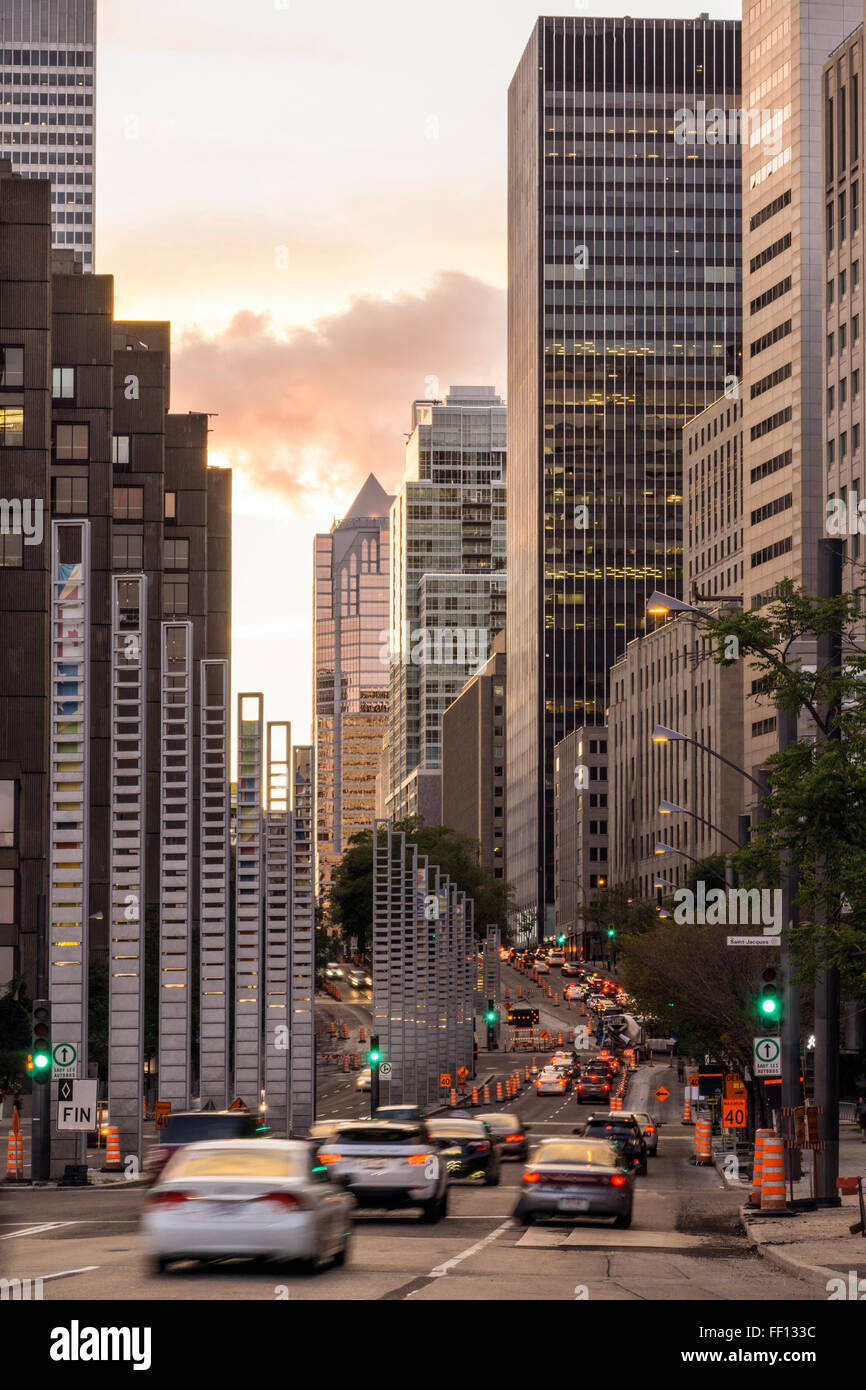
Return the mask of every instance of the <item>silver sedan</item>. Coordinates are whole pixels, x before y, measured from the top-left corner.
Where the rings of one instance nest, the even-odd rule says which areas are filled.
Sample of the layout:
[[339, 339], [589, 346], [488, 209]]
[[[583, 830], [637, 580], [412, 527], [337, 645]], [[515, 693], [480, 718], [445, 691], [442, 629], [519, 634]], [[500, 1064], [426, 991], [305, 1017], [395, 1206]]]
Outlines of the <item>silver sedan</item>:
[[326, 1167], [318, 1162], [313, 1145], [293, 1140], [235, 1140], [185, 1145], [166, 1165], [147, 1197], [142, 1216], [142, 1238], [155, 1273], [163, 1273], [171, 1262], [190, 1259], [212, 1261], [236, 1257], [253, 1257], [300, 1262], [312, 1274], [330, 1260], [336, 1265], [345, 1264], [355, 1200], [331, 1181]]
[[574, 1218], [582, 1215], [614, 1217], [616, 1226], [625, 1228], [631, 1225], [633, 1201], [633, 1176], [624, 1170], [621, 1158], [616, 1149], [607, 1141], [572, 1138], [551, 1138], [541, 1142], [524, 1170], [520, 1197], [513, 1216], [523, 1225], [529, 1225], [538, 1217], [564, 1216]]

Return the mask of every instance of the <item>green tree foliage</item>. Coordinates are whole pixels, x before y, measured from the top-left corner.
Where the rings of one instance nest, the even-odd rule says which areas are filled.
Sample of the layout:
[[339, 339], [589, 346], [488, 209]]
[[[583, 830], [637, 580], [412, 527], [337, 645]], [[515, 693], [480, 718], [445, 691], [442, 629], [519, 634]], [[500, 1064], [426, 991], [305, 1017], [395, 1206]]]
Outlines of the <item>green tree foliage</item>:
[[[504, 930], [510, 901], [510, 889], [503, 881], [496, 878], [492, 870], [478, 863], [479, 849], [478, 842], [446, 826], [427, 826], [419, 817], [410, 817], [395, 823], [394, 831], [405, 831], [408, 841], [417, 845], [420, 853], [447, 875], [456, 886], [474, 899], [476, 935], [483, 935], [488, 924], [497, 924]], [[373, 906], [373, 837], [370, 829], [354, 835], [336, 871], [331, 894], [332, 919], [341, 926], [345, 938], [356, 935], [360, 951], [370, 950]], [[384, 839], [384, 829], [379, 832]]]
[[11, 981], [5, 994], [0, 999], [0, 1088], [11, 1092], [17, 1084], [28, 1085], [26, 1068], [31, 1039], [32, 1003], [27, 993], [26, 979], [20, 975]]
[[641, 899], [633, 885], [625, 884], [597, 890], [587, 903], [578, 906], [578, 913], [584, 922], [586, 930], [597, 938], [604, 947], [607, 929], [612, 926], [616, 931], [617, 950], [622, 949], [626, 940], [633, 935], [645, 932], [655, 920], [654, 905]]

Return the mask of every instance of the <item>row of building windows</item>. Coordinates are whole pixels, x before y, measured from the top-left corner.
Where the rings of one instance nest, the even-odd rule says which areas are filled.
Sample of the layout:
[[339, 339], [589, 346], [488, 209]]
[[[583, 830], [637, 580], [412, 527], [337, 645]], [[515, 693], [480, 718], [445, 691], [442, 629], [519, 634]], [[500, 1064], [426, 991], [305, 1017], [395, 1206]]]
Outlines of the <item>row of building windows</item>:
[[788, 276], [752, 300], [750, 304], [750, 314], [755, 314], [791, 290], [792, 278]]
[[792, 320], [788, 319], [767, 332], [751, 343], [750, 348], [750, 356], [754, 357], [776, 342], [789, 335], [792, 330]]
[[754, 568], [790, 552], [792, 548], [792, 537], [786, 538], [753, 552], [751, 556], [751, 567]]
[[[843, 409], [846, 405], [848, 400], [848, 377], [842, 377], [839, 382], [839, 408]], [[860, 389], [860, 369], [855, 369], [851, 374], [851, 397], [853, 401], [858, 397]], [[835, 410], [835, 386], [831, 385], [827, 389], [826, 397], [827, 409], [827, 414], [831, 415]]]
[[750, 439], [754, 441], [773, 431], [792, 418], [792, 407], [788, 406], [764, 419], [750, 429]]
[[778, 497], [758, 508], [752, 511], [750, 520], [753, 526], [759, 524], [777, 514], [792, 507], [792, 493], [789, 492], [783, 496]]
[[791, 233], [789, 232], [756, 255], [751, 258], [749, 268], [751, 273], [755, 273], [761, 267], [790, 247], [792, 239]]
[[[848, 431], [842, 431], [839, 436], [839, 461], [844, 464], [848, 455]], [[855, 454], [859, 451], [861, 439], [861, 425], [857, 423], [852, 426], [851, 433], [851, 445], [852, 453]], [[828, 467], [834, 466], [836, 459], [836, 439], [829, 439], [827, 445], [827, 461]]]
[[749, 398], [754, 399], [772, 389], [783, 381], [789, 379], [792, 374], [792, 363], [789, 362], [752, 384]]

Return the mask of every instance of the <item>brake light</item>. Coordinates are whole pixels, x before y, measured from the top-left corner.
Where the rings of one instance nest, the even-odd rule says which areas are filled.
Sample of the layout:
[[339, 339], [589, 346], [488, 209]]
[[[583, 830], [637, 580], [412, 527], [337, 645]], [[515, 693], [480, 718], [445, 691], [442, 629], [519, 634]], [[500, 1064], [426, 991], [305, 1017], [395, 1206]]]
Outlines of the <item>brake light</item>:
[[148, 1206], [156, 1206], [167, 1207], [176, 1205], [193, 1199], [192, 1194], [183, 1191], [173, 1190], [167, 1190], [162, 1192], [158, 1192], [149, 1197], [148, 1202]]
[[584, 1088], [584, 1084], [582, 1081], [578, 1083], [578, 1089], [582, 1089]]
[[270, 1202], [286, 1209], [305, 1210], [307, 1204], [301, 1197], [294, 1193], [283, 1191], [276, 1191], [258, 1195], [254, 1200]]
[[655, 1132], [655, 1126], [649, 1125], [645, 1128], [645, 1133], [651, 1134]]
[[626, 1176], [619, 1174], [611, 1176], [610, 1181], [611, 1185], [620, 1187], [626, 1184], [627, 1180]]
[[523, 1140], [524, 1136], [521, 1134], [517, 1134], [513, 1135], [506, 1135], [506, 1142], [519, 1142]]
[[527, 1183], [537, 1183], [540, 1179], [540, 1173], [533, 1171], [528, 1171], [523, 1174], [523, 1181]]
[[413, 1154], [408, 1157], [407, 1162], [411, 1165], [417, 1165], [424, 1164], [434, 1155], [425, 1153], [423, 1154]]
[[338, 1153], [328, 1154], [330, 1153], [318, 1153], [317, 1158], [318, 1162], [326, 1165], [338, 1162], [340, 1161], [342, 1156]]
[[489, 1141], [484, 1140], [482, 1141], [471, 1141], [468, 1145], [468, 1149], [475, 1152], [485, 1152], [489, 1150], [490, 1146]]

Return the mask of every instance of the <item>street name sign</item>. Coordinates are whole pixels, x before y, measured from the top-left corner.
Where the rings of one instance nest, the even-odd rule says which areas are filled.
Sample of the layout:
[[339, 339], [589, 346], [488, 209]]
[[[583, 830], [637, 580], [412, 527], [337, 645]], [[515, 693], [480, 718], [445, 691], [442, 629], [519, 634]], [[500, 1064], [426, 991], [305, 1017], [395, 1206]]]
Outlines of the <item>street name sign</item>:
[[779, 946], [779, 935], [760, 936], [730, 936], [726, 938], [728, 946]]

